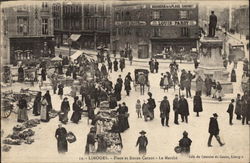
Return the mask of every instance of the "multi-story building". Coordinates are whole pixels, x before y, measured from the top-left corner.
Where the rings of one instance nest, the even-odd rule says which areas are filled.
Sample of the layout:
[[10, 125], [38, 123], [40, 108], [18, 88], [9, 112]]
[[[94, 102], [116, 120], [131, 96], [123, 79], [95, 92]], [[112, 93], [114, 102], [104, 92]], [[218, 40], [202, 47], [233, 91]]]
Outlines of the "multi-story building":
[[245, 5], [239, 8], [235, 8], [232, 14], [232, 28], [235, 29], [236, 32], [244, 35], [249, 37], [249, 6]]
[[127, 48], [132, 48], [133, 54], [134, 55], [138, 53], [138, 57], [149, 57], [149, 54], [154, 55], [160, 53], [164, 50], [168, 50], [173, 51], [177, 53], [181, 51], [184, 52], [188, 52], [193, 48], [197, 48], [198, 44], [199, 37], [198, 14], [198, 4], [174, 3], [169, 3], [151, 2], [149, 3], [123, 4], [123, 3], [114, 5], [113, 8], [114, 12], [113, 17], [112, 38], [113, 48], [118, 51]]
[[83, 48], [96, 49], [100, 45], [110, 46], [110, 31], [111, 7], [110, 3], [98, 2], [94, 3], [88, 2], [89, 3], [79, 2], [65, 2], [53, 3], [52, 7], [54, 20], [54, 25], [58, 20], [58, 27], [54, 29], [56, 39], [58, 44], [63, 45], [67, 45], [69, 42], [69, 40], [73, 41], [73, 46], [77, 46], [79, 48]]
[[1, 52], [2, 56], [3, 64], [8, 63], [14, 64], [18, 61], [34, 59], [38, 58], [42, 56], [46, 57], [53, 56], [54, 54], [53, 26], [52, 12], [48, 3], [44, 2], [37, 3], [31, 4], [22, 4], [14, 5], [10, 7], [5, 7], [3, 3], [1, 10], [3, 17], [3, 23], [4, 31], [1, 37], [3, 41], [3, 47], [1, 47]]

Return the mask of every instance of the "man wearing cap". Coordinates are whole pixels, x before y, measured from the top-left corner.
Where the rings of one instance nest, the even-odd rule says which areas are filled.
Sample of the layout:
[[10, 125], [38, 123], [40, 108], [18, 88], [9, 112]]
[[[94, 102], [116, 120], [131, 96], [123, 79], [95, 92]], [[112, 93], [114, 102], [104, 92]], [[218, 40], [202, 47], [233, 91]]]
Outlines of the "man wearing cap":
[[218, 113], [214, 113], [213, 115], [214, 116], [210, 118], [209, 129], [210, 137], [209, 135], [208, 143], [208, 147], [212, 147], [211, 143], [213, 135], [214, 136], [215, 136], [217, 140], [221, 147], [222, 146], [225, 144], [221, 142], [219, 135], [219, 128], [217, 120], [218, 115], [216, 114]]
[[209, 35], [207, 36], [212, 37], [216, 36], [215, 35], [215, 31], [217, 23], [217, 17], [214, 13], [214, 11], [211, 11], [211, 14], [209, 18]]
[[232, 121], [233, 117], [234, 105], [233, 106], [234, 100], [235, 99], [231, 99], [231, 103], [229, 104], [227, 112], [229, 113], [229, 124], [232, 125], [233, 125]]
[[166, 126], [169, 127], [168, 123], [169, 119], [170, 105], [168, 99], [167, 101], [167, 96], [164, 96], [164, 98], [161, 102], [160, 107], [160, 112], [161, 122], [162, 126], [164, 126], [164, 122], [166, 118]]
[[179, 107], [179, 101], [178, 96], [176, 93], [175, 98], [173, 101], [173, 109], [175, 114], [174, 115], [174, 123], [178, 125], [179, 124], [178, 121]]
[[190, 148], [192, 141], [189, 137], [188, 139], [188, 134], [185, 130], [183, 133], [183, 137], [181, 140], [180, 138], [179, 145], [181, 148], [181, 153], [190, 153]]
[[146, 148], [148, 144], [148, 140], [146, 136], [145, 137], [146, 132], [143, 130], [140, 132], [138, 132], [142, 135], [140, 136], [139, 136], [137, 140], [136, 147], [139, 145], [139, 154], [141, 155], [145, 155], [146, 153]]

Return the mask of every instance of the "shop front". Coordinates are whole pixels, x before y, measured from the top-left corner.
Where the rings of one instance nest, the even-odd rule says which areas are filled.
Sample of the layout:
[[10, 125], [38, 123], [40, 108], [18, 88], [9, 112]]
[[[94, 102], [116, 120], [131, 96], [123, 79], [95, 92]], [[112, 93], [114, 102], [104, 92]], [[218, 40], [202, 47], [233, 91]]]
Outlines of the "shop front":
[[55, 53], [54, 46], [55, 46], [55, 42], [53, 38], [54, 37], [23, 37], [21, 38], [10, 38], [10, 62], [11, 64], [15, 64], [19, 61], [35, 60], [41, 57], [53, 57]]
[[152, 55], [154, 56], [158, 54], [161, 54], [170, 52], [174, 54], [183, 53], [189, 53], [191, 52], [193, 48], [197, 48], [197, 43], [198, 39], [163, 39], [153, 38], [151, 39], [152, 49]]

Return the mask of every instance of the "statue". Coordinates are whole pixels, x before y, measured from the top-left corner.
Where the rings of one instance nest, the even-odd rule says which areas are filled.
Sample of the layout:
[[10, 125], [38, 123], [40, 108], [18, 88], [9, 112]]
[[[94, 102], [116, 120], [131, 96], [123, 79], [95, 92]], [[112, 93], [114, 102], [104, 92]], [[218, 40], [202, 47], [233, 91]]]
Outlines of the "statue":
[[209, 33], [208, 37], [214, 37], [215, 35], [215, 31], [217, 23], [217, 17], [214, 13], [214, 11], [211, 11], [211, 14], [209, 18]]

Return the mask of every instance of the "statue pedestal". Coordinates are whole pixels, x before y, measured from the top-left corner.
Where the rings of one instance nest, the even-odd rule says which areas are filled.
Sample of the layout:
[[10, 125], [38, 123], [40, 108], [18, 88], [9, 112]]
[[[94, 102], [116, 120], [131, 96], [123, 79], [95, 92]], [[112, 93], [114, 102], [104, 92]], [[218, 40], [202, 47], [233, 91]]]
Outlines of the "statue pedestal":
[[[233, 93], [233, 86], [231, 82], [229, 82], [229, 72], [227, 72], [223, 65], [222, 50], [223, 45], [223, 41], [218, 39], [219, 38], [204, 37], [204, 38], [200, 40], [201, 45], [200, 48], [200, 64], [197, 70], [195, 70], [196, 76], [201, 76], [204, 82], [207, 75], [213, 80], [215, 80], [220, 82], [223, 89], [223, 93], [227, 94], [229, 93]], [[195, 80], [194, 78], [192, 85], [195, 85], [196, 78]], [[205, 84], [203, 88], [205, 92]]]

